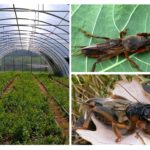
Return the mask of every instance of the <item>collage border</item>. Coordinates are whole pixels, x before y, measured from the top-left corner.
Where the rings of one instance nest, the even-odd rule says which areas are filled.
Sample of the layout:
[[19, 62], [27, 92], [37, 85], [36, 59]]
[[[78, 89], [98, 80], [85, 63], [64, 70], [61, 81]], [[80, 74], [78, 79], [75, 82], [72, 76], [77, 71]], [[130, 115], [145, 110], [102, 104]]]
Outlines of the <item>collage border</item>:
[[91, 150], [91, 148], [94, 150], [101, 148], [101, 149], [106, 150], [112, 149], [119, 150], [121, 149], [124, 150], [128, 149], [129, 150], [134, 148], [137, 149], [145, 150], [150, 148], [150, 146], [144, 146], [140, 145], [136, 146], [124, 145], [92, 145], [92, 147], [88, 145], [89, 146], [77, 145], [72, 145], [72, 133], [71, 135], [72, 130], [72, 126], [71, 122], [72, 118], [71, 116], [72, 108], [72, 103], [71, 99], [72, 95], [72, 83], [71, 79], [72, 75], [76, 74], [101, 75], [99, 74], [104, 75], [104, 74], [113, 75], [118, 74], [135, 75], [140, 74], [140, 75], [144, 74], [145, 75], [150, 74], [150, 72], [132, 72], [134, 73], [128, 72], [105, 72], [107, 73], [99, 72], [76, 72], [72, 72], [71, 69], [71, 60], [72, 62], [71, 55], [71, 5], [74, 4], [150, 4], [150, 0], [148, 3], [148, 0], [134, 0], [130, 1], [124, 0], [119, 1], [117, 0], [42, 0], [44, 1], [39, 0], [0, 0], [0, 3], [3, 4], [10, 4], [21, 3], [24, 1], [24, 3], [29, 3], [44, 4], [69, 4], [70, 12], [70, 20], [69, 33], [70, 31], [69, 38], [69, 47], [70, 51], [69, 52], [70, 59], [69, 72], [70, 70], [69, 79], [69, 99], [70, 105], [69, 103], [70, 108], [69, 113], [70, 111], [69, 126], [70, 124], [69, 133], [70, 133], [69, 138], [69, 145], [30, 145], [32, 146], [22, 145], [18, 146], [14, 145], [2, 145], [1, 144], [0, 149], [5, 150], [20, 150], [20, 148], [23, 150], [29, 149], [28, 150], [34, 149], [39, 150], [43, 149], [45, 150], [49, 150], [50, 148], [54, 150], [76, 150], [77, 148], [81, 148], [84, 150]]

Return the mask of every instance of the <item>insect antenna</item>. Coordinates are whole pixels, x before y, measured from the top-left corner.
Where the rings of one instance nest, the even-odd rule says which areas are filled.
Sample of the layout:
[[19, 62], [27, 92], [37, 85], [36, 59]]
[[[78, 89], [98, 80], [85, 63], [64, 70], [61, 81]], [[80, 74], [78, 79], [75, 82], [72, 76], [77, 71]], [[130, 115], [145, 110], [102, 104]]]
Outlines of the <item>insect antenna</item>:
[[86, 102], [81, 101], [77, 101], [78, 103], [86, 106], [93, 106], [93, 105]]
[[134, 96], [125, 88], [123, 87], [125, 86], [120, 85], [122, 84], [116, 83], [121, 87], [132, 97], [138, 102], [141, 103], [138, 99]]
[[[78, 47], [78, 50], [72, 51], [72, 54], [70, 55], [75, 56], [83, 54], [81, 53], [81, 48], [84, 48], [86, 46], [73, 46], [74, 49], [77, 49]], [[80, 48], [80, 49], [79, 49], [79, 48]]]

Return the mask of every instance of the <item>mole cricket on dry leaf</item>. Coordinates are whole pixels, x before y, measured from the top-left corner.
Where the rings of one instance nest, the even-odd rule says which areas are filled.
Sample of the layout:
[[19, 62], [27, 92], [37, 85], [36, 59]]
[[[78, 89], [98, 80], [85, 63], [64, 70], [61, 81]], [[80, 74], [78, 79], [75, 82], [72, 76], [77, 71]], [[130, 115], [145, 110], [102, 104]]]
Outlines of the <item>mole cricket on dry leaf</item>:
[[93, 64], [91, 72], [94, 72], [96, 68], [96, 65], [101, 62], [109, 59], [113, 57], [117, 56], [121, 54], [124, 54], [126, 59], [131, 63], [131, 65], [140, 71], [141, 71], [140, 67], [130, 58], [128, 54], [131, 53], [140, 53], [145, 52], [150, 50], [150, 39], [148, 38], [150, 35], [150, 33], [138, 33], [135, 35], [126, 36], [127, 32], [127, 29], [124, 30], [120, 32], [120, 38], [116, 38], [112, 39], [107, 37], [104, 37], [93, 35], [90, 33], [86, 31], [81, 28], [80, 31], [86, 36], [90, 38], [102, 39], [106, 41], [105, 42], [91, 45], [86, 47], [82, 47], [81, 49], [81, 53], [88, 57], [92, 58], [96, 58], [98, 60]]
[[[77, 123], [78, 124], [80, 124], [80, 127], [76, 126], [76, 129], [88, 129], [92, 121], [90, 117], [94, 114], [97, 119], [107, 125], [113, 126], [112, 127], [112, 129], [117, 137], [115, 141], [118, 142], [122, 141], [121, 140], [122, 134], [127, 135], [125, 134], [129, 134], [135, 131], [135, 129], [139, 129], [146, 133], [150, 135], [150, 104], [144, 104], [139, 102], [135, 103], [121, 97], [116, 98], [116, 100], [112, 101], [105, 101], [104, 99], [96, 98], [90, 99], [83, 104], [86, 108], [85, 114], [86, 112], [86, 118], [82, 122], [81, 124], [79, 119]], [[124, 129], [125, 131], [123, 134], [120, 129]]]

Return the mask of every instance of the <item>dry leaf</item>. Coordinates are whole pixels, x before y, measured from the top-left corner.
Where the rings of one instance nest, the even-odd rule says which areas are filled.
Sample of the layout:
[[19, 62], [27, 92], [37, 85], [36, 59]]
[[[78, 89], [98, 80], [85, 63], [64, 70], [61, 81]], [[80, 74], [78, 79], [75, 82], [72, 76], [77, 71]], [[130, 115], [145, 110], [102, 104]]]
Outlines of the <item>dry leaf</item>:
[[[84, 139], [88, 141], [92, 144], [96, 145], [101, 144], [124, 144], [133, 145], [150, 144], [150, 139], [149, 141], [150, 136], [145, 136], [145, 134], [141, 132], [140, 131], [140, 136], [139, 136], [135, 133], [132, 134], [127, 136], [127, 135], [122, 137], [121, 142], [117, 143], [115, 141], [116, 137], [114, 133], [111, 128], [109, 128], [105, 125], [103, 124], [95, 118], [94, 114], [92, 117], [92, 120], [96, 126], [96, 131], [86, 130], [81, 129], [77, 129], [76, 132]], [[144, 140], [144, 144], [143, 142]]]
[[[96, 126], [96, 131], [87, 130], [77, 129], [76, 132], [84, 139], [88, 141], [92, 144], [126, 144], [130, 145], [145, 144], [150, 144], [150, 136], [140, 131], [139, 131], [138, 135], [137, 133], [134, 133], [129, 135], [123, 136], [120, 143], [117, 143], [115, 142], [116, 136], [112, 130], [110, 126], [110, 128], [105, 125], [96, 119], [94, 115], [93, 114], [92, 119], [93, 122]], [[133, 80], [132, 82], [124, 81], [118, 81], [115, 86], [115, 88], [112, 92], [113, 96], [111, 97], [119, 96], [129, 100], [133, 102], [137, 102], [138, 101], [142, 103], [149, 103], [150, 105], [150, 94], [145, 91], [142, 86], [137, 80]], [[110, 98], [105, 99], [109, 101], [114, 100], [111, 98]]]
[[115, 88], [112, 92], [113, 95], [115, 95], [123, 97], [133, 102], [137, 102], [138, 101], [142, 103], [149, 103], [150, 105], [150, 94], [145, 91], [142, 86], [139, 82], [140, 81], [134, 80], [131, 81], [133, 82], [119, 81], [116, 83]]

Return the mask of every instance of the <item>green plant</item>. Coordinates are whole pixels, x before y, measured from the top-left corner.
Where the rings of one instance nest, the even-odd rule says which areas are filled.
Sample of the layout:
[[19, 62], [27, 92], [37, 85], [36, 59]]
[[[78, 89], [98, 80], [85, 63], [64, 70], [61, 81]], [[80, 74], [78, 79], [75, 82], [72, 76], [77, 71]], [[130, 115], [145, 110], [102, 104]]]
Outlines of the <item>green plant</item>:
[[[62, 136], [61, 130], [56, 123], [53, 115], [50, 108], [48, 106], [48, 101], [46, 97], [41, 92], [31, 73], [19, 73], [15, 81], [14, 86], [10, 92], [6, 94], [1, 97], [0, 106], [0, 144], [6, 144], [4, 143], [15, 144], [64, 144], [64, 139]], [[61, 139], [58, 141], [55, 139], [56, 138]], [[51, 140], [48, 139], [51, 138]]]
[[4, 89], [11, 80], [15, 77], [16, 73], [12, 72], [1, 72], [0, 75], [0, 95], [2, 95]]
[[[150, 20], [150, 5], [72, 5], [72, 71], [77, 72], [86, 72], [91, 71], [92, 66], [96, 59], [88, 58], [82, 55], [77, 55], [79, 48], [78, 50], [77, 46], [87, 46], [96, 43], [102, 43], [104, 40], [96, 40], [92, 38], [87, 38], [81, 33], [79, 29], [82, 28], [93, 34], [106, 37], [115, 38], [119, 38], [119, 32], [125, 29], [128, 29], [128, 35], [130, 35], [142, 32], [150, 32], [149, 26]], [[100, 63], [96, 66], [96, 71], [103, 72], [133, 72], [138, 71], [121, 55]], [[140, 66], [141, 70], [146, 72], [150, 71], [150, 55], [149, 51], [144, 53], [136, 54], [131, 54], [130, 57]]]
[[[61, 86], [57, 84], [52, 80], [49, 79], [48, 75], [44, 74], [40, 74], [35, 76], [44, 84], [47, 89], [49, 94], [53, 96], [58, 102], [61, 105], [69, 112], [69, 89], [68, 89], [65, 87]], [[58, 80], [62, 80], [62, 77], [61, 78], [57, 77]], [[66, 78], [65, 78], [63, 80], [67, 80], [65, 79], [69, 80]]]

